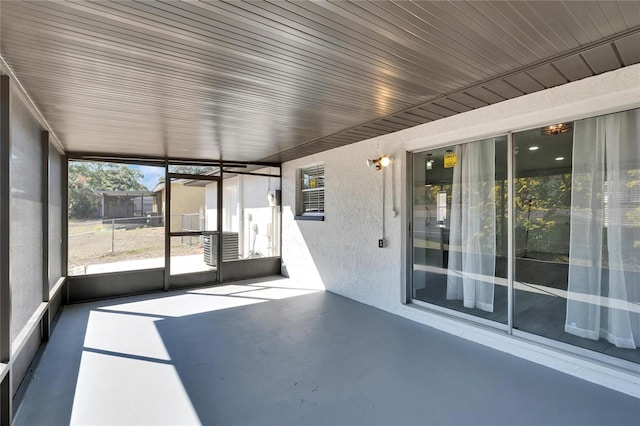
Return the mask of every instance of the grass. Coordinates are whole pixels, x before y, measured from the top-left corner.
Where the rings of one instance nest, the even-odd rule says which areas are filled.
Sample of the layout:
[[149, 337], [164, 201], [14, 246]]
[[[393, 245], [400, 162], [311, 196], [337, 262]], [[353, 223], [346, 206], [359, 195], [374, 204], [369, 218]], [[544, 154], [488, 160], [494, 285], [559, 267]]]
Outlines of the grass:
[[[164, 244], [165, 232], [164, 227], [140, 227], [129, 230], [123, 227], [112, 229], [112, 224], [104, 224], [100, 221], [75, 221], [69, 223], [69, 269], [73, 271], [74, 267], [118, 262], [132, 260], [159, 258], [164, 257]], [[192, 238], [193, 246], [182, 244], [181, 238], [172, 238], [171, 255], [186, 255], [202, 253], [202, 247], [199, 246], [197, 238]]]

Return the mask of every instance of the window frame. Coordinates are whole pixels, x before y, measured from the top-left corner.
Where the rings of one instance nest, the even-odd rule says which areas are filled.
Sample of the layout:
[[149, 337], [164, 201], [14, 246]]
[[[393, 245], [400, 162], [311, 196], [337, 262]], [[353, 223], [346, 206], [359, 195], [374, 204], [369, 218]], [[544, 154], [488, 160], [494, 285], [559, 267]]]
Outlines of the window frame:
[[[325, 170], [324, 163], [316, 163], [298, 169], [296, 175], [297, 215], [293, 218], [296, 220], [305, 220], [324, 221], [325, 213], [325, 187]], [[318, 194], [317, 200], [314, 203], [317, 207], [317, 211], [308, 211], [305, 206], [313, 202], [306, 200], [307, 194]], [[305, 174], [310, 176], [308, 185], [305, 181]]]

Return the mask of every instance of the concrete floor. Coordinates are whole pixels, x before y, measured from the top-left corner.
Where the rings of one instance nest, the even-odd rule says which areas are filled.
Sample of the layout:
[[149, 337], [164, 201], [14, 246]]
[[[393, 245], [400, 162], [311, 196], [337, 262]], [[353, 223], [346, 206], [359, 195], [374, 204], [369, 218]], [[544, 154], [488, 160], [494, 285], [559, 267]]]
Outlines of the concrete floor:
[[326, 292], [306, 288], [286, 279], [245, 281], [218, 287], [125, 298], [66, 306], [15, 417], [15, 425], [169, 424], [272, 425], [519, 425], [636, 425], [640, 416], [640, 401], [634, 398]]

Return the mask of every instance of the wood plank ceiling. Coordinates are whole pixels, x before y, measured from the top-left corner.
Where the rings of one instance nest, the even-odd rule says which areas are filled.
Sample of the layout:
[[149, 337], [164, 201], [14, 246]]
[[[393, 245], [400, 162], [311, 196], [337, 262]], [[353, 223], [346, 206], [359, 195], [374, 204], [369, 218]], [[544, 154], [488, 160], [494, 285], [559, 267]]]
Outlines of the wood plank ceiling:
[[520, 2], [333, 1], [301, 2], [123, 1], [4, 1], [0, 3], [1, 34], [0, 54], [32, 98], [68, 152], [139, 156], [281, 162], [377, 136], [640, 62], [640, 1], [582, 2], [578, 1]]

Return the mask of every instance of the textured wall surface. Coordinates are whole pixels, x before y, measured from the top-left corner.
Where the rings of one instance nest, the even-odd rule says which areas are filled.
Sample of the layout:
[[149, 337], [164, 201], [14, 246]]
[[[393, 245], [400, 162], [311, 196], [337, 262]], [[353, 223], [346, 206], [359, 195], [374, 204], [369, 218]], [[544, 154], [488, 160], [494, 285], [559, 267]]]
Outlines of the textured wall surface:
[[[283, 257], [288, 274], [293, 277], [302, 275], [313, 282], [322, 283], [328, 290], [374, 305], [385, 304], [387, 300], [399, 301], [401, 263], [400, 214], [393, 215], [392, 179], [397, 188], [399, 183], [401, 151], [389, 141], [385, 143], [359, 143], [287, 163], [283, 169]], [[324, 162], [325, 172], [325, 221], [298, 221], [292, 219], [295, 214], [295, 181], [297, 170], [319, 162]], [[380, 171], [368, 167], [366, 160], [377, 158], [382, 155], [390, 155], [396, 158], [389, 170]], [[383, 238], [383, 184], [385, 193], [384, 220], [386, 247], [378, 249], [378, 239]], [[398, 211], [399, 201], [396, 190], [395, 204]]]
[[[401, 219], [407, 210], [400, 200], [404, 197], [404, 156], [406, 151], [415, 151], [476, 140], [509, 132], [631, 108], [640, 107], [640, 64], [616, 71], [521, 97], [398, 132], [288, 162], [283, 165], [283, 262], [289, 276], [311, 282], [344, 296], [416, 319], [423, 318], [401, 304], [401, 292], [404, 285], [403, 260], [403, 228]], [[298, 169], [319, 163], [325, 163], [326, 206], [325, 221], [294, 221], [296, 199], [296, 174]], [[366, 160], [376, 158], [381, 155], [391, 155], [395, 158], [390, 169], [385, 173], [366, 167]], [[376, 241], [382, 236], [382, 206], [383, 180], [386, 195], [385, 222], [387, 247], [379, 249]], [[395, 205], [400, 214], [394, 217], [393, 212], [392, 194], [395, 195]]]

